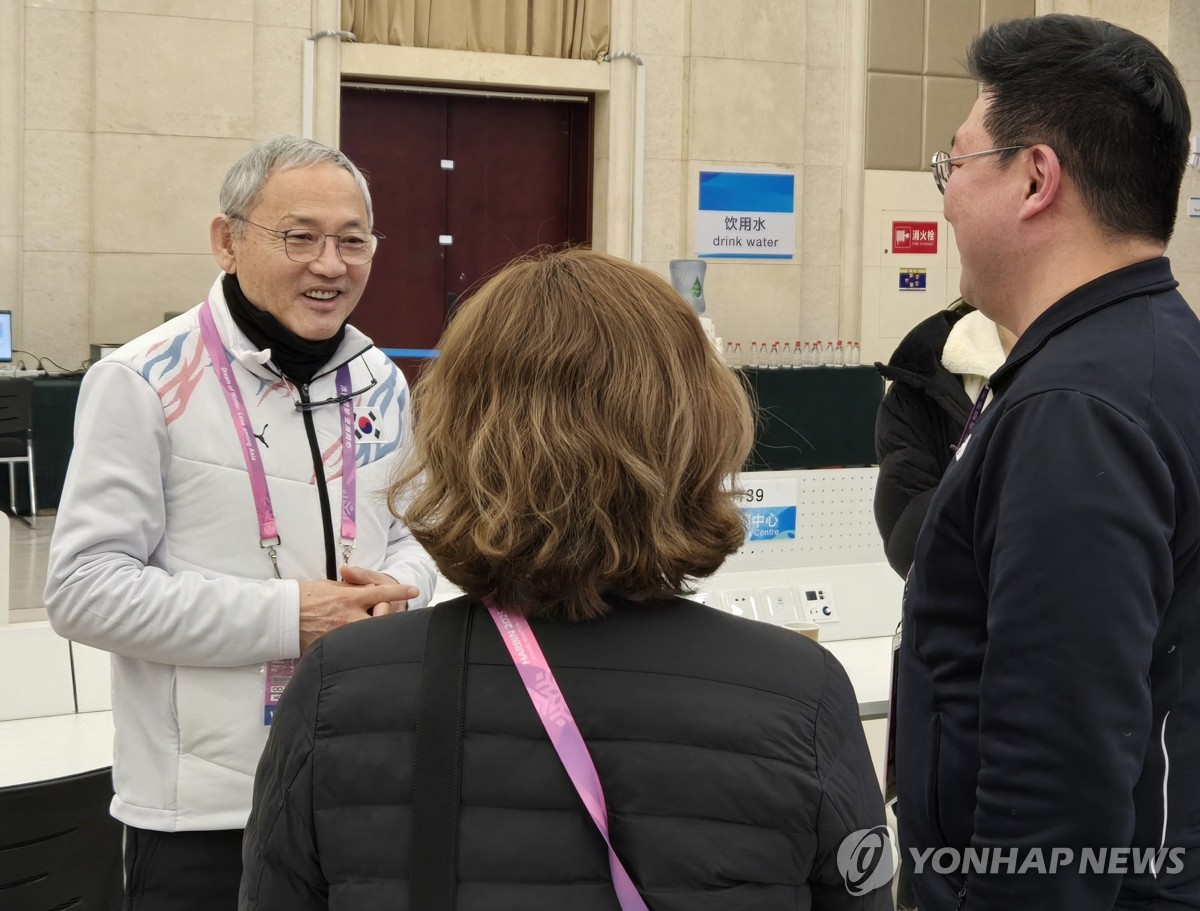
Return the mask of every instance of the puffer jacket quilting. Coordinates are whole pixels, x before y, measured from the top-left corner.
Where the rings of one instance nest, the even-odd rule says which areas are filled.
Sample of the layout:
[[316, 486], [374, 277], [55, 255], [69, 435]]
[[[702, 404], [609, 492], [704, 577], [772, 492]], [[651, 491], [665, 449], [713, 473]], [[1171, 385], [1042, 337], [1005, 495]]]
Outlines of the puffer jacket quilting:
[[[836, 867], [836, 848], [847, 833], [882, 823], [882, 803], [847, 676], [831, 655], [801, 636], [679, 599], [655, 605], [618, 604], [597, 624], [534, 621], [533, 627], [591, 750], [606, 793], [613, 843], [652, 909], [885, 908], [891, 899], [885, 888], [859, 898], [849, 894]], [[256, 807], [247, 830], [242, 908], [407, 908], [413, 752], [422, 655], [429, 611], [355, 625], [324, 639], [304, 661], [285, 698], [256, 782]], [[616, 911], [606, 849], [559, 763], [488, 615], [475, 606], [467, 682], [458, 909]], [[468, 609], [467, 598], [435, 609]]]

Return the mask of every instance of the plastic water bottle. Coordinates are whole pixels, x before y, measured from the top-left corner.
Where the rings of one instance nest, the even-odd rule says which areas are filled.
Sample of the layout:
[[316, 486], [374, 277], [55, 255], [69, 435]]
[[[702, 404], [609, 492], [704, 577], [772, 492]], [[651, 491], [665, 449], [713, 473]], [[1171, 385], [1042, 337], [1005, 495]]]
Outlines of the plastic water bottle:
[[734, 346], [732, 341], [728, 341], [725, 343], [724, 354], [724, 361], [727, 366], [734, 366]]
[[822, 354], [821, 364], [824, 366], [832, 366], [833, 364], [834, 353], [832, 341], [826, 341]]
[[850, 354], [850, 365], [855, 366], [859, 366], [861, 362], [860, 359], [860, 344], [856, 341], [851, 343]]
[[845, 364], [845, 353], [842, 340], [839, 339], [833, 354], [833, 365], [840, 367]]
[[789, 343], [785, 341], [783, 344], [781, 354], [781, 367], [784, 368], [789, 369], [793, 366], [791, 350]]
[[792, 367], [796, 368], [800, 368], [807, 365], [808, 351], [808, 347], [807, 342], [803, 343], [803, 350], [801, 341], [797, 340], [793, 349]]
[[769, 369], [778, 369], [781, 365], [781, 358], [778, 340], [772, 346], [767, 357], [767, 365]]
[[734, 346], [732, 366], [741, 367], [743, 364], [743, 354], [740, 342], [736, 342]]

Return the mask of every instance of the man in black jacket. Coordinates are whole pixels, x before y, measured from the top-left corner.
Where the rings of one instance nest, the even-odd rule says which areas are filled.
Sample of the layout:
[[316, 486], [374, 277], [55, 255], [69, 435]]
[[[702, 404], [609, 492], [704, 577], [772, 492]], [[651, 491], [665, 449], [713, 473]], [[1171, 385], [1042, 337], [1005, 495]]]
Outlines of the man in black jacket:
[[1190, 659], [1200, 645], [1200, 414], [1195, 387], [1200, 375], [1200, 323], [1180, 295], [1163, 252], [1172, 232], [1187, 152], [1191, 115], [1171, 63], [1146, 39], [1099, 20], [1055, 15], [994, 25], [972, 43], [967, 65], [984, 90], [947, 153], [936, 154], [932, 167], [961, 253], [963, 297], [1020, 338], [1007, 361], [992, 377], [993, 402], [963, 433], [919, 537], [907, 591], [898, 699], [898, 759], [901, 841], [913, 856], [921, 910], [1200, 908], [1200, 729], [1200, 664]]

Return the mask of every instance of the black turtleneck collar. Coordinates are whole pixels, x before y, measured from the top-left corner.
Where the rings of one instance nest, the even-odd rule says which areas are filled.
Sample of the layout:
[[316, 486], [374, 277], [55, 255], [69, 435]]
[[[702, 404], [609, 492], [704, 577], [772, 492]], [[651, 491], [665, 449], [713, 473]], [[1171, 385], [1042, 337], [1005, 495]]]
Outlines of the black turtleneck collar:
[[272, 361], [287, 378], [297, 384], [308, 384], [319, 369], [331, 359], [343, 340], [346, 323], [342, 324], [334, 335], [327, 339], [315, 341], [304, 339], [284, 327], [273, 315], [254, 306], [245, 296], [235, 274], [225, 274], [222, 280], [222, 288], [231, 315], [236, 325], [259, 350], [270, 349]]

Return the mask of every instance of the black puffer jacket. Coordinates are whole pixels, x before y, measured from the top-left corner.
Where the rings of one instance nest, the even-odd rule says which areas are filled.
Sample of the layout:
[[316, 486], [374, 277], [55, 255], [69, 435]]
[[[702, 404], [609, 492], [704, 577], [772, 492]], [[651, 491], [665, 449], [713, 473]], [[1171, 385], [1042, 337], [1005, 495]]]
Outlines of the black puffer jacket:
[[[774, 626], [743, 620], [680, 598], [648, 607], [619, 602], [604, 620], [588, 624], [536, 620], [531, 624], [591, 751], [606, 794], [613, 844], [652, 911], [724, 909], [890, 909], [888, 888], [852, 897], [837, 869], [837, 848], [849, 832], [883, 823], [882, 803], [848, 678], [834, 658], [810, 640]], [[419, 611], [352, 625], [325, 638], [305, 657], [281, 704], [256, 780], [254, 807], [246, 833], [241, 909], [408, 909], [412, 766], [422, 652], [431, 611]], [[617, 911], [605, 846], [558, 761], [491, 619], [483, 609], [461, 598], [432, 610], [474, 610], [467, 680], [457, 907], [462, 911]]]
[[962, 310], [941, 310], [918, 324], [899, 344], [887, 366], [876, 362], [876, 369], [892, 383], [877, 412], [876, 447], [879, 471], [874, 498], [874, 513], [889, 564], [903, 578], [912, 564], [915, 543], [935, 488], [945, 471], [972, 406], [960, 378], [941, 365], [942, 352], [953, 325], [973, 308], [964, 305]]

